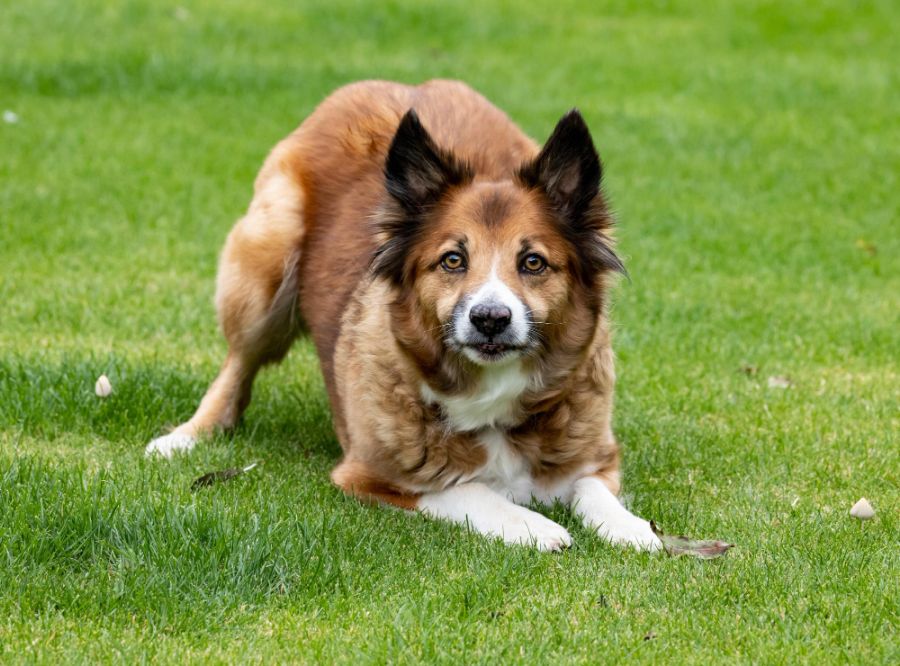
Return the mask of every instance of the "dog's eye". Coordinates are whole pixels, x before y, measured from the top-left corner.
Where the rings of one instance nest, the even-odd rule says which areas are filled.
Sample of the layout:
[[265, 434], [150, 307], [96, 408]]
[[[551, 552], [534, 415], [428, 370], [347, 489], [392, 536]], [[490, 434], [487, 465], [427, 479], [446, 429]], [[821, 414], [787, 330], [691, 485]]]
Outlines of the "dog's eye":
[[462, 255], [456, 252], [448, 252], [441, 258], [441, 267], [448, 271], [455, 272], [465, 270], [466, 266], [465, 261]]
[[541, 273], [547, 266], [546, 260], [538, 254], [530, 254], [525, 257], [521, 263], [520, 269], [524, 272], [535, 274]]

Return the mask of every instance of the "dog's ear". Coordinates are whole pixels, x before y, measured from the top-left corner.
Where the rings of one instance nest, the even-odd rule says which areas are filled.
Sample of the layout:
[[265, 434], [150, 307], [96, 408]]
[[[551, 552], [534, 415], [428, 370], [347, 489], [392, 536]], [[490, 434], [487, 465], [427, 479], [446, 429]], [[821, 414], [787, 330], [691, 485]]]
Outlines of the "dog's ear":
[[384, 170], [386, 188], [394, 204], [383, 207], [376, 219], [379, 246], [373, 258], [373, 269], [376, 274], [399, 283], [407, 276], [409, 254], [428, 209], [435, 204], [449, 187], [471, 181], [472, 173], [469, 167], [438, 147], [421, 123], [415, 111], [410, 109], [403, 117], [394, 136], [386, 158]]
[[410, 109], [402, 118], [389, 149], [384, 168], [387, 192], [408, 212], [416, 214], [436, 202], [449, 186], [460, 184], [472, 178], [470, 170], [451, 155], [439, 148], [423, 126], [415, 110]]
[[577, 109], [573, 109], [562, 117], [537, 157], [520, 168], [517, 179], [525, 186], [542, 190], [556, 213], [561, 219], [564, 234], [570, 238], [585, 260], [587, 270], [613, 270], [626, 273], [623, 265], [612, 249], [610, 240], [604, 232], [612, 225], [612, 217], [608, 212], [600, 190], [602, 175], [602, 165], [585, 120]]
[[598, 193], [602, 174], [602, 167], [589, 130], [578, 109], [573, 109], [562, 117], [538, 156], [520, 169], [519, 178], [528, 186], [541, 188], [559, 213], [569, 222], [578, 222]]

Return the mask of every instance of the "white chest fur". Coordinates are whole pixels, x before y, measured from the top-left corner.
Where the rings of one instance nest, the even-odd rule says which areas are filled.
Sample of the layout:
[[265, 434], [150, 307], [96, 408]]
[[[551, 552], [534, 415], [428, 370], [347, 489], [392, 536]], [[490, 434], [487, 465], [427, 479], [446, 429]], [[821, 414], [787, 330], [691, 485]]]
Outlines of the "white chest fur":
[[532, 476], [528, 461], [511, 446], [502, 430], [488, 429], [479, 435], [479, 439], [487, 454], [486, 464], [466, 480], [480, 482], [516, 503], [527, 503], [534, 499], [548, 504], [556, 500], [566, 503], [571, 501], [574, 482], [592, 470], [579, 470], [574, 474], [551, 483], [538, 483]]
[[421, 387], [423, 397], [427, 402], [440, 404], [452, 429], [467, 431], [488, 427], [511, 424], [518, 410], [519, 398], [529, 384], [530, 378], [523, 370], [520, 363], [515, 362], [494, 367], [485, 368], [478, 386], [474, 393], [460, 396], [445, 396], [438, 394], [425, 384]]
[[505, 435], [500, 431], [492, 429], [485, 431], [478, 437], [487, 454], [486, 464], [474, 474], [472, 480], [481, 482], [515, 502], [520, 503], [527, 503], [534, 493], [535, 487], [534, 481], [528, 468], [527, 461], [512, 448], [508, 444]]
[[573, 482], [585, 473], [581, 470], [573, 476], [548, 485], [537, 483], [532, 477], [528, 461], [509, 445], [502, 426], [511, 424], [517, 415], [520, 396], [529, 385], [529, 379], [518, 362], [493, 368], [487, 368], [475, 393], [462, 396], [444, 396], [436, 393], [424, 384], [422, 388], [423, 398], [429, 402], [439, 404], [451, 427], [458, 430], [481, 430], [479, 440], [487, 455], [486, 465], [464, 480], [481, 482], [514, 502], [527, 504], [532, 498], [545, 502], [557, 500], [567, 502], [571, 499]]

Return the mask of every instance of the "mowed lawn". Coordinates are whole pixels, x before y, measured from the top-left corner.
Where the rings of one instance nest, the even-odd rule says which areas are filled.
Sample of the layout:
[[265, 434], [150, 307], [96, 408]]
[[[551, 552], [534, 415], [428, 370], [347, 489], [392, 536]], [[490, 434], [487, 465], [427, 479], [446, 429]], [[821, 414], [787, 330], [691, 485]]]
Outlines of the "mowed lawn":
[[[900, 658], [900, 491], [900, 82], [896, 37], [900, 8], [896, 2], [415, 2], [163, 1], [29, 0], [0, 6], [0, 152], [0, 661], [456, 663], [896, 663]], [[619, 377], [615, 429], [624, 447], [625, 498], [632, 508], [670, 532], [725, 539], [738, 545], [724, 558], [709, 562], [618, 550], [590, 535], [561, 506], [546, 509], [575, 535], [575, 546], [556, 556], [502, 545], [417, 516], [362, 506], [334, 490], [326, 476], [339, 454], [314, 350], [302, 340], [282, 366], [263, 373], [242, 427], [173, 462], [144, 460], [145, 442], [189, 416], [225, 353], [212, 306], [216, 256], [231, 224], [247, 207], [256, 171], [272, 145], [296, 126], [327, 93], [346, 82], [375, 77], [417, 82], [434, 77], [462, 77], [542, 141], [562, 113], [577, 105], [587, 118], [605, 163], [607, 191], [618, 213], [620, 248], [632, 277], [616, 288], [613, 309]], [[195, 476], [257, 461], [261, 467], [230, 483], [190, 492]], [[877, 517], [863, 524], [847, 514], [861, 495], [873, 502]], [[94, 396], [94, 380], [107, 373], [115, 390], [107, 400]]]

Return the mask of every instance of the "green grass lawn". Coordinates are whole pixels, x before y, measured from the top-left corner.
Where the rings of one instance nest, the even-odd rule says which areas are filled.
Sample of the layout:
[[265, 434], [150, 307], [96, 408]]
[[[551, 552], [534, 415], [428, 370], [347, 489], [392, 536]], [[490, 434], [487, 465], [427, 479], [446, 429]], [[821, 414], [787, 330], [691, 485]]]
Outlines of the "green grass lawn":
[[[28, 1], [0, 5], [0, 111], [11, 111], [0, 124], [0, 661], [446, 662], [896, 663], [900, 658], [900, 491], [900, 86], [896, 36], [900, 7], [896, 2], [481, 2], [375, 3], [341, 0], [300, 7], [289, 1]], [[671, 531], [737, 543], [725, 558], [709, 562], [621, 551], [591, 536], [558, 506], [548, 511], [576, 537], [574, 548], [554, 556], [502, 545], [417, 516], [360, 506], [329, 485], [327, 474], [339, 454], [312, 345], [302, 340], [282, 366], [263, 373], [243, 425], [174, 462], [144, 460], [145, 442], [190, 415], [225, 352], [212, 309], [216, 257], [226, 233], [250, 200], [252, 180], [269, 148], [298, 124], [326, 94], [345, 82], [375, 77], [417, 82], [434, 76], [464, 78], [541, 141], [564, 111], [577, 104], [590, 124], [607, 169], [607, 189], [620, 220], [620, 249], [633, 278], [618, 285], [613, 309], [619, 377], [615, 429], [624, 447], [625, 497], [635, 511]], [[255, 462], [262, 466], [239, 480], [192, 493], [189, 483], [203, 472]], [[876, 506], [876, 519], [859, 524], [847, 510], [863, 494]], [[92, 390], [99, 374], [109, 374], [115, 393], [103, 401]], [[790, 388], [769, 387], [772, 376], [790, 377]]]

